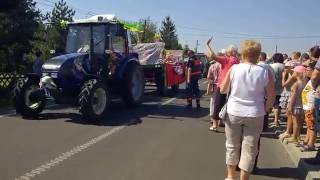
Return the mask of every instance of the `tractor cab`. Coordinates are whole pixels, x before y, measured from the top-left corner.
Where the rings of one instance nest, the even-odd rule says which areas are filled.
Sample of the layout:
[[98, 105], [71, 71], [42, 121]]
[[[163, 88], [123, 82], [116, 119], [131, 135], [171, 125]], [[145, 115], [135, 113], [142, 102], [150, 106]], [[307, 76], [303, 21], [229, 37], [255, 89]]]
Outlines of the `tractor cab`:
[[128, 53], [128, 40], [127, 33], [122, 24], [118, 22], [114, 15], [97, 15], [99, 16], [94, 16], [88, 19], [84, 19], [76, 20], [75, 22], [69, 23], [68, 27], [68, 31], [66, 47], [65, 52], [68, 54], [73, 53], [88, 54], [88, 58], [86, 64], [92, 68], [84, 68], [90, 72], [96, 72], [100, 69], [106, 67], [101, 67], [107, 64], [112, 65], [119, 63], [120, 62], [109, 62], [112, 61], [121, 61]]

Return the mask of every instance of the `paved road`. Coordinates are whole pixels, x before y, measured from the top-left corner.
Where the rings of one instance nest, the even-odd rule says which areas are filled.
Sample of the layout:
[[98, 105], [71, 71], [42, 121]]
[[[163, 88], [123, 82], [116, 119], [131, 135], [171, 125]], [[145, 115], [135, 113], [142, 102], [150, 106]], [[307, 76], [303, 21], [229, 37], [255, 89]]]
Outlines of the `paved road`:
[[[42, 113], [42, 117], [36, 120], [24, 120], [14, 115], [0, 115], [0, 122], [0, 180], [15, 179], [55, 180], [59, 179], [96, 180], [187, 180], [224, 179], [226, 170], [224, 163], [225, 158], [224, 133], [213, 133], [208, 131], [208, 97], [204, 97], [202, 103], [203, 108], [200, 110], [184, 108], [185, 102], [179, 95], [175, 97], [159, 98], [152, 92], [146, 92], [143, 104], [139, 108], [128, 109], [120, 102], [114, 102], [109, 114], [103, 121], [89, 124], [83, 122], [76, 108], [60, 106], [52, 107]], [[288, 156], [275, 138], [271, 135], [266, 134], [262, 141], [262, 149], [258, 166], [259, 170], [257, 175], [253, 175], [251, 179], [299, 179], [299, 172], [290, 161]]]

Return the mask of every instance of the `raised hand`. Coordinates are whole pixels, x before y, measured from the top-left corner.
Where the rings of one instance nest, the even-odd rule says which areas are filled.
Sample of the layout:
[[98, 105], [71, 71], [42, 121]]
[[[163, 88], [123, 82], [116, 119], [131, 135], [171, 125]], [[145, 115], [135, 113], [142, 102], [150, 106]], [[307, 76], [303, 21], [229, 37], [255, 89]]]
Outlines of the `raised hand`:
[[213, 38], [213, 37], [209, 38], [206, 44], [207, 44], [209, 47], [211, 42]]

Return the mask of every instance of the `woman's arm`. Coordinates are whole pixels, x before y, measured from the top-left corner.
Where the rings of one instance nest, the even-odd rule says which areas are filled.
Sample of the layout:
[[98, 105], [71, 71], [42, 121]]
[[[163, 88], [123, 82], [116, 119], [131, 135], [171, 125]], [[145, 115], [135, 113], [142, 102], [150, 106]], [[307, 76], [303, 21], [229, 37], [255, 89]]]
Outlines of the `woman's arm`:
[[207, 41], [206, 45], [206, 49], [207, 49], [206, 55], [209, 61], [215, 60], [216, 61], [222, 64], [223, 64], [223, 62], [225, 58], [220, 58], [222, 57], [216, 56], [216, 55], [212, 49], [210, 45], [211, 42], [213, 38], [212, 37]]
[[288, 87], [293, 83], [296, 81], [296, 77], [295, 73], [291, 74], [293, 75], [287, 74], [289, 76], [286, 80], [285, 77], [281, 77], [283, 78], [282, 81], [282, 86], [284, 87]]
[[231, 80], [230, 76], [232, 68], [230, 68], [225, 78], [220, 86], [220, 93], [223, 94], [227, 94], [229, 90], [230, 86], [230, 82]]
[[317, 69], [316, 69], [312, 72], [311, 81], [312, 85], [314, 89], [317, 88], [317, 87], [320, 83], [320, 71]]
[[269, 77], [268, 83], [266, 87], [266, 98], [267, 98], [266, 102], [266, 106], [265, 108], [266, 112], [269, 112], [273, 107], [275, 100], [275, 84], [273, 80], [272, 74], [268, 73], [268, 77]]

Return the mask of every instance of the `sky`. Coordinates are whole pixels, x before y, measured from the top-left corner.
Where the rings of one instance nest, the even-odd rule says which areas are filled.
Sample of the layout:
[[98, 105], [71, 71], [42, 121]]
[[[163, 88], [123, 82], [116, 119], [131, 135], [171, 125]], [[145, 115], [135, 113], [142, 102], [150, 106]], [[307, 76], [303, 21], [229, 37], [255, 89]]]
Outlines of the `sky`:
[[[213, 47], [216, 52], [231, 44], [233, 44], [239, 47], [242, 41], [248, 39], [258, 40], [262, 45], [263, 51], [270, 55], [276, 52], [276, 45], [278, 52], [286, 53], [290, 54], [294, 51], [306, 52], [313, 46], [320, 43], [320, 25], [319, 20], [320, 4], [320, 0], [186, 0], [182, 1], [174, 0], [77, 0], [66, 0], [67, 4], [76, 10], [75, 19], [88, 17], [98, 14], [114, 14], [121, 19], [129, 21], [137, 21], [149, 17], [160, 27], [163, 19], [169, 15], [173, 20], [176, 26], [179, 42], [184, 45], [188, 44], [191, 49], [195, 48], [197, 39], [199, 43], [198, 50], [204, 53], [206, 40], [213, 36]], [[35, 0], [39, 9], [43, 12], [50, 11], [57, 0]]]

